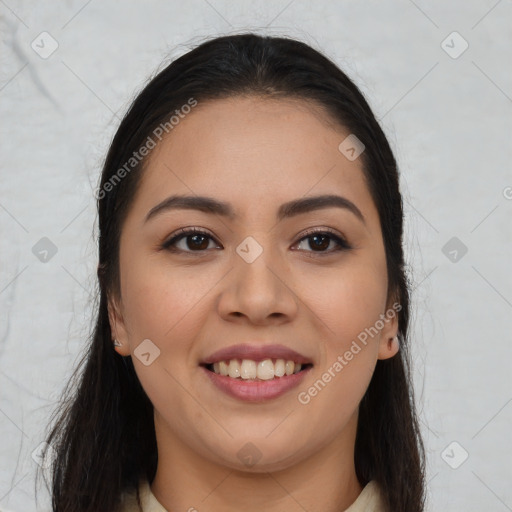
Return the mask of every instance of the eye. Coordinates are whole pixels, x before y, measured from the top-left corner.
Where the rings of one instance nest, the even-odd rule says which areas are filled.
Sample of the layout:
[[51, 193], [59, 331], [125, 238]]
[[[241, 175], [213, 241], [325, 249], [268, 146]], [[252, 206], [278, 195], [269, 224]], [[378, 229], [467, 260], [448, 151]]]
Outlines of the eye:
[[[162, 244], [161, 248], [169, 251], [190, 253], [195, 252], [204, 252], [212, 248], [209, 244], [215, 240], [210, 233], [198, 228], [184, 228], [179, 230], [168, 240]], [[297, 245], [298, 250], [323, 254], [329, 254], [336, 251], [343, 250], [348, 250], [352, 248], [348, 242], [342, 237], [325, 228], [324, 229], [312, 230], [308, 231], [299, 241]], [[299, 246], [308, 244], [310, 250]], [[217, 245], [213, 248], [222, 248]]]
[[161, 248], [164, 249], [175, 252], [203, 252], [211, 248], [209, 243], [215, 239], [207, 232], [197, 228], [182, 228], [168, 240], [162, 244]]
[[[302, 237], [298, 244], [299, 250], [306, 250], [306, 252], [327, 253], [327, 254], [341, 250], [348, 250], [352, 248], [348, 242], [342, 237], [333, 233], [333, 232], [324, 228], [323, 230], [313, 230], [307, 232], [306, 236]], [[302, 245], [307, 245], [312, 251], [299, 247]], [[332, 248], [328, 250], [330, 246]]]

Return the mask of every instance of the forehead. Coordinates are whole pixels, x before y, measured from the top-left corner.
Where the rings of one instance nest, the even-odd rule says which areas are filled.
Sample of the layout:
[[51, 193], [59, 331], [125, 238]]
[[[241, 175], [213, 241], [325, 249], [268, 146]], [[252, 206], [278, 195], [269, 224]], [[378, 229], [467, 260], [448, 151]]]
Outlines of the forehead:
[[237, 97], [200, 103], [187, 115], [182, 117], [179, 123], [157, 146], [149, 156], [140, 186], [139, 197], [149, 206], [173, 192], [214, 196], [236, 204], [262, 208], [274, 201], [281, 202], [310, 194], [341, 193], [356, 203], [371, 203], [360, 158], [350, 162], [337, 148], [350, 133], [337, 123], [317, 104], [295, 99], [264, 99], [257, 97]]

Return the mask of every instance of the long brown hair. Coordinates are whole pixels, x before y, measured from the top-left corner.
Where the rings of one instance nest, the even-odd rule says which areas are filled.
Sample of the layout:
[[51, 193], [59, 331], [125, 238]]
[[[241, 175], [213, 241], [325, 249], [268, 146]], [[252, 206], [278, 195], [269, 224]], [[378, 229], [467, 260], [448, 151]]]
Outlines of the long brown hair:
[[168, 121], [173, 112], [194, 98], [198, 102], [249, 94], [277, 98], [296, 98], [315, 102], [366, 146], [361, 156], [366, 180], [379, 214], [385, 248], [390, 296], [396, 297], [402, 307], [398, 314], [400, 351], [395, 357], [378, 361], [369, 386], [360, 404], [355, 450], [355, 469], [361, 485], [375, 479], [382, 489], [388, 512], [421, 512], [424, 508], [425, 456], [415, 406], [411, 375], [408, 331], [409, 317], [409, 285], [403, 255], [403, 210], [396, 161], [386, 138], [367, 102], [355, 84], [330, 60], [307, 44], [288, 38], [262, 36], [249, 33], [210, 39], [174, 61], [150, 80], [133, 102], [116, 132], [105, 160], [97, 196], [99, 220], [99, 260], [98, 273], [99, 297], [96, 322], [90, 341], [65, 390], [61, 402], [51, 418], [46, 441], [52, 447], [51, 471], [51, 496], [53, 512], [110, 512], [119, 510], [122, 491], [136, 490], [140, 477], [152, 481], [156, 473], [157, 453], [152, 406], [137, 377], [130, 357], [121, 357], [113, 348], [107, 308], [108, 297], [119, 293], [119, 243], [121, 228], [143, 172], [145, 158], [128, 169], [125, 165], [159, 125]]

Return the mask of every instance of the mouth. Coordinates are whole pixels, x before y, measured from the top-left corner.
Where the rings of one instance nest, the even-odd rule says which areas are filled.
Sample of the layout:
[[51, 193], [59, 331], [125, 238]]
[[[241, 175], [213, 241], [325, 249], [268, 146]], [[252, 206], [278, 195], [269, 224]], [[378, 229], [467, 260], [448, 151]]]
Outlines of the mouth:
[[200, 367], [211, 384], [217, 389], [234, 399], [252, 403], [262, 403], [285, 395], [298, 386], [306, 377], [313, 365], [309, 363], [296, 363], [292, 360], [276, 359], [278, 360], [266, 359], [261, 361], [232, 359], [228, 361], [224, 360], [211, 363], [200, 364]]
[[199, 364], [209, 371], [220, 376], [249, 381], [266, 381], [289, 376], [305, 371], [313, 366], [313, 360], [283, 345], [266, 345], [262, 343], [256, 344], [241, 344], [228, 347], [214, 352]]
[[266, 381], [280, 378], [296, 374], [307, 370], [314, 365], [311, 363], [300, 363], [291, 359], [273, 358], [268, 358], [258, 361], [250, 359], [241, 359], [233, 358], [233, 359], [217, 361], [213, 363], [205, 363], [201, 364], [205, 369], [215, 374], [233, 379], [248, 381]]
[[199, 363], [199, 365], [207, 379], [216, 389], [237, 400], [255, 403], [262, 403], [288, 394], [302, 382], [315, 364], [313, 360], [283, 345], [265, 345], [263, 341], [256, 344], [243, 344], [224, 348], [215, 352]]

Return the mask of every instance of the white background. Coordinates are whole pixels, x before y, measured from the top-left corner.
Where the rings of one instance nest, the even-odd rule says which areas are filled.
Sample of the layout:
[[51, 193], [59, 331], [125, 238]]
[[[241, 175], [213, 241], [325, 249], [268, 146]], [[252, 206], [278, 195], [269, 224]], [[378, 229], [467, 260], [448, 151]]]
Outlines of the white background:
[[[151, 2], [83, 0], [48, 3], [4, 0], [0, 1], [1, 52], [0, 57], [0, 222], [2, 243], [0, 253], [0, 510], [22, 512], [51, 509], [43, 487], [35, 505], [33, 450], [40, 444], [46, 423], [89, 333], [96, 266], [94, 190], [107, 146], [127, 106], [153, 72], [208, 37], [248, 30], [299, 38], [330, 56], [362, 89], [389, 138], [399, 163], [407, 214], [406, 230], [407, 258], [413, 270], [413, 312], [411, 336], [414, 354], [416, 391], [428, 455], [428, 511], [512, 511], [512, 453], [510, 429], [512, 416], [512, 241], [512, 140], [512, 75], [510, 71], [512, 32], [512, 4], [511, 0], [459, 1], [290, 1], [160, 0]], [[42, 237], [48, 237], [59, 251], [45, 264], [31, 250]], [[32, 41], [40, 45], [45, 30], [58, 42], [58, 49], [45, 60], [32, 49]], [[453, 236], [467, 247], [467, 254], [454, 263], [441, 250]], [[455, 465], [461, 462], [465, 450], [470, 456], [455, 470], [441, 456]]]

